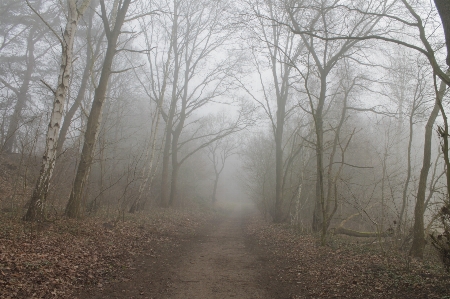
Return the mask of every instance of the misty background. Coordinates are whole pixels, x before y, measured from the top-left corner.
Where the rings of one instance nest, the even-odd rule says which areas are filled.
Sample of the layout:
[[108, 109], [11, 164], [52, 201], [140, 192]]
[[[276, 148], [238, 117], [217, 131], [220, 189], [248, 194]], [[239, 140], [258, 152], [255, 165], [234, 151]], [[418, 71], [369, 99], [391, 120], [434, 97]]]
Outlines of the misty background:
[[29, 221], [63, 215], [74, 218], [104, 214], [114, 217], [129, 213], [140, 213], [157, 208], [181, 208], [213, 204], [217, 202], [252, 202], [269, 221], [289, 223], [300, 231], [319, 233], [324, 243], [329, 232], [354, 236], [373, 236], [377, 234], [396, 234], [407, 247], [413, 238], [419, 242], [429, 233], [442, 229], [439, 214], [448, 197], [446, 169], [448, 128], [445, 114], [448, 110], [445, 36], [439, 12], [431, 1], [264, 0], [235, 1], [195, 0], [154, 1], [128, 0], [101, 1], [1, 0], [0, 5], [0, 127], [1, 157], [12, 190], [1, 190], [0, 206]]

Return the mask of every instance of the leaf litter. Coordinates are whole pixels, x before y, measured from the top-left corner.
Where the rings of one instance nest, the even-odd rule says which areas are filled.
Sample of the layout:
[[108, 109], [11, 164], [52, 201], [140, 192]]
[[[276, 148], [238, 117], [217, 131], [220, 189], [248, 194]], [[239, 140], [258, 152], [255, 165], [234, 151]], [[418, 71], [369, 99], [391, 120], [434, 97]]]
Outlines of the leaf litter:
[[246, 232], [252, 245], [267, 262], [268, 269], [266, 276], [267, 284], [274, 286], [273, 298], [289, 298], [293, 299], [308, 298], [449, 298], [450, 290], [450, 275], [446, 273], [430, 247], [429, 257], [421, 261], [408, 258], [408, 254], [399, 250], [390, 248], [383, 253], [374, 245], [351, 242], [347, 239], [336, 236], [329, 246], [320, 246], [316, 238], [311, 235], [302, 235], [286, 225], [273, 224], [266, 222], [260, 217], [253, 217], [249, 222], [246, 228]]
[[0, 298], [73, 298], [73, 294], [79, 289], [88, 286], [95, 286], [101, 289], [115, 279], [128, 279], [121, 276], [122, 270], [132, 268], [135, 256], [139, 255], [156, 256], [155, 250], [163, 244], [177, 246], [177, 238], [182, 235], [192, 234], [203, 223], [208, 220], [208, 215], [203, 211], [184, 211], [173, 209], [157, 209], [148, 215], [139, 215], [127, 216], [126, 221], [106, 222], [100, 218], [87, 218], [80, 221], [63, 219], [44, 225], [25, 223], [18, 220], [2, 219], [0, 229]]

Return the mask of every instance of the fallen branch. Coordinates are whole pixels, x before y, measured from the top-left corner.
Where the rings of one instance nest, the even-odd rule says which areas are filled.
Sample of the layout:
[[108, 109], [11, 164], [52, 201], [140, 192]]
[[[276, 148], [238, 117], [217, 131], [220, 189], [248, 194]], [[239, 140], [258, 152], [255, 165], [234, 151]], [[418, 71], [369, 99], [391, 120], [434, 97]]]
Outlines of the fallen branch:
[[355, 237], [364, 237], [368, 238], [373, 237], [387, 237], [392, 235], [392, 232], [389, 230], [386, 231], [381, 233], [375, 232], [364, 232], [343, 228], [345, 227], [338, 227], [334, 229], [334, 234], [342, 234]]

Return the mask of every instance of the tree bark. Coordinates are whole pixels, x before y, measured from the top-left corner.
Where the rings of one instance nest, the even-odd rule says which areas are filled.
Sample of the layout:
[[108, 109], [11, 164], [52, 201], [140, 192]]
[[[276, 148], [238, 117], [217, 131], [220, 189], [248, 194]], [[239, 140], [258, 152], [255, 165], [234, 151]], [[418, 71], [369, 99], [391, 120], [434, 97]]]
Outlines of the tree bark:
[[[338, 202], [337, 185], [337, 181], [342, 171], [345, 156], [345, 152], [349, 145], [353, 135], [353, 133], [351, 134], [347, 143], [343, 148], [340, 143], [341, 130], [347, 117], [347, 104], [349, 95], [355, 84], [356, 78], [355, 78], [350, 86], [343, 86], [344, 90], [344, 94], [343, 103], [341, 111], [341, 116], [338, 124], [335, 130], [335, 134], [329, 160], [329, 164], [327, 174], [327, 190], [325, 204], [325, 210], [323, 214], [324, 219], [323, 221], [324, 231], [326, 232], [330, 225], [332, 219], [334, 215], [337, 210]], [[337, 152], [337, 146], [340, 145], [341, 151], [341, 165], [333, 176], [333, 168], [335, 156]], [[330, 213], [330, 207], [333, 194], [334, 196], [334, 206]]]
[[[171, 184], [170, 187], [170, 196], [168, 205], [171, 206], [174, 204], [177, 197], [177, 189], [178, 177], [180, 165], [178, 163], [174, 165], [172, 165]], [[172, 152], [172, 156], [174, 155]], [[177, 155], [176, 152], [175, 155]]]
[[109, 78], [112, 72], [112, 65], [116, 50], [118, 38], [121, 32], [121, 28], [124, 22], [127, 11], [131, 0], [124, 0], [121, 7], [118, 9], [116, 19], [113, 25], [113, 29], [111, 32], [109, 22], [107, 18], [104, 0], [101, 0], [100, 3], [102, 7], [102, 17], [108, 42], [107, 48], [100, 78], [99, 83], [95, 91], [94, 98], [88, 119], [81, 156], [68, 204], [66, 205], [65, 215], [70, 218], [77, 218], [81, 217], [81, 206], [83, 191], [88, 178], [91, 165], [92, 165], [95, 146], [99, 131], [103, 106], [105, 102]]
[[276, 223], [282, 222], [284, 217], [283, 216], [282, 205], [283, 207], [283, 161], [283, 146], [282, 148], [284, 126], [285, 120], [285, 109], [286, 101], [285, 97], [281, 95], [279, 97], [277, 94], [277, 124], [275, 132], [275, 140], [276, 178], [275, 208], [273, 214], [273, 221]]
[[[414, 119], [415, 113], [417, 109], [416, 98], [416, 94], [415, 97], [413, 101], [413, 105], [411, 110], [411, 114], [409, 116], [409, 136], [407, 152], [407, 174], [404, 185], [402, 195], [402, 203], [397, 226], [397, 233], [400, 233], [402, 228], [404, 218], [407, 204], [407, 197], [408, 187], [411, 179], [412, 165], [411, 158], [412, 146], [414, 131]], [[416, 92], [417, 94], [417, 86], [416, 88]], [[419, 85], [419, 81], [417, 84]], [[403, 87], [402, 90], [403, 93]]]
[[[288, 59], [284, 58], [284, 68], [282, 67], [280, 71], [281, 74], [278, 74], [277, 67], [279, 60], [278, 54], [280, 53], [279, 46], [281, 35], [277, 25], [272, 20], [272, 33], [274, 49], [270, 51], [272, 78], [275, 88], [277, 104], [276, 119], [276, 125], [274, 129], [275, 151], [275, 173], [276, 177], [275, 188], [275, 198], [274, 211], [272, 212], [273, 222], [278, 223], [284, 221], [283, 209], [284, 193], [284, 156], [283, 149], [284, 129], [286, 118], [286, 107], [290, 85], [289, 80], [290, 72], [292, 68], [289, 64], [292, 62]], [[269, 7], [271, 18], [274, 18], [274, 11], [271, 3], [269, 3]], [[293, 41], [293, 36], [287, 36], [289, 42], [286, 44], [290, 46]], [[290, 58], [294, 61], [299, 54], [299, 51]], [[278, 75], [281, 75], [281, 82], [279, 82]]]
[[217, 198], [216, 196], [217, 192], [217, 188], [220, 174], [216, 173], [216, 174], [213, 187], [212, 200], [213, 203], [217, 202]]
[[161, 190], [161, 206], [168, 207], [170, 203], [170, 191], [171, 185], [169, 185], [170, 175], [170, 152], [172, 141], [172, 136], [173, 124], [177, 100], [177, 87], [180, 68], [179, 63], [178, 40], [178, 3], [174, 0], [174, 12], [173, 14], [174, 18], [172, 28], [172, 32], [171, 45], [173, 49], [174, 57], [174, 75], [172, 89], [171, 102], [166, 120], [165, 141], [163, 155], [162, 171]]
[[[172, 168], [171, 181], [169, 202], [169, 206], [173, 205], [176, 199], [177, 195], [177, 186], [180, 164], [178, 161], [178, 144], [179, 140], [184, 124], [186, 116], [185, 112], [186, 106], [186, 92], [185, 92], [182, 101], [182, 105], [180, 113], [179, 121], [175, 129], [172, 133], [172, 149], [171, 153], [172, 161]], [[185, 90], [188, 88], [187, 83], [185, 83]], [[186, 67], [187, 71], [189, 68], [189, 62]]]
[[442, 80], [433, 109], [428, 119], [425, 130], [423, 163], [419, 179], [416, 203], [414, 211], [413, 241], [410, 251], [410, 255], [417, 258], [423, 258], [425, 244], [424, 223], [424, 215], [425, 195], [427, 187], [427, 183], [428, 175], [431, 164], [431, 143], [433, 132], [433, 126], [440, 110], [439, 103], [443, 98], [446, 88], [446, 84]]
[[166, 127], [164, 147], [163, 154], [162, 171], [161, 190], [161, 207], [168, 207], [169, 203], [170, 189], [169, 190], [170, 168], [170, 154], [172, 135], [171, 135], [173, 119], [174, 109], [169, 108], [169, 112], [168, 119], [166, 123]]
[[316, 184], [316, 199], [315, 206], [313, 214], [313, 220], [312, 227], [313, 231], [317, 232], [323, 230], [324, 226], [324, 220], [326, 216], [324, 214], [325, 207], [324, 184], [323, 152], [323, 110], [325, 102], [326, 94], [326, 81], [327, 77], [323, 70], [321, 73], [321, 86], [318, 105], [316, 110], [314, 114], [314, 119], [316, 138]]
[[441, 21], [443, 26], [445, 37], [446, 42], [447, 54], [446, 62], [448, 67], [450, 67], [450, 1], [446, 0], [434, 0], [436, 6], [441, 19]]
[[[171, 206], [173, 205], [176, 199], [177, 195], [177, 185], [179, 169], [181, 165], [178, 161], [178, 145], [179, 139], [183, 130], [186, 118], [186, 112], [188, 97], [189, 77], [191, 69], [190, 68], [191, 60], [188, 54], [188, 38], [186, 38], [185, 51], [185, 66], [184, 79], [183, 94], [181, 100], [181, 106], [178, 123], [172, 133], [172, 169], [171, 184], [169, 204]], [[185, 35], [189, 36], [190, 27], [190, 23], [188, 21], [186, 32], [188, 33]]]
[[23, 220], [29, 221], [40, 220], [44, 218], [44, 205], [47, 195], [50, 182], [53, 172], [56, 159], [57, 144], [61, 121], [64, 110], [64, 106], [70, 81], [70, 77], [72, 69], [73, 55], [73, 48], [75, 35], [79, 19], [87, 8], [91, 0], [85, 0], [77, 7], [77, 0], [68, 0], [68, 20], [61, 40], [62, 52], [62, 56], [57, 88], [55, 92], [55, 96], [46, 138], [46, 144], [40, 174], [35, 187], [31, 198], [29, 207]]
[[34, 37], [35, 39], [36, 29], [31, 27], [27, 41], [27, 56], [26, 65], [27, 67], [24, 76], [22, 84], [19, 90], [13, 90], [16, 92], [17, 100], [14, 110], [13, 114], [11, 116], [5, 142], [2, 151], [9, 153], [12, 153], [14, 150], [14, 146], [16, 142], [17, 132], [19, 128], [19, 123], [21, 118], [22, 112], [26, 104], [27, 100], [27, 96], [32, 77], [35, 67], [35, 59], [34, 55], [35, 43]]
[[[86, 63], [85, 68], [82, 75], [80, 87], [76, 98], [73, 104], [65, 115], [62, 127], [59, 135], [57, 147], [57, 157], [61, 154], [66, 137], [71, 123], [74, 116], [85, 96], [88, 85], [88, 81], [90, 77], [90, 73], [92, 65], [92, 58], [93, 56], [91, 44], [92, 40], [92, 23], [95, 11], [93, 6], [89, 13], [88, 20], [87, 36], [86, 55]], [[100, 41], [95, 52], [98, 52], [100, 48]]]

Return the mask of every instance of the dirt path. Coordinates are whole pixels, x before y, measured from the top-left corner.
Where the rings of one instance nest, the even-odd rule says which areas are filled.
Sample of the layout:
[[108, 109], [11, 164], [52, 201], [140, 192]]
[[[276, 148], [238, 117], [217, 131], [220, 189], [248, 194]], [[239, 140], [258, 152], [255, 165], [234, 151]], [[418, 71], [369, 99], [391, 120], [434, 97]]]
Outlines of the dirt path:
[[162, 299], [169, 298], [192, 299], [237, 298], [241, 299], [280, 298], [272, 294], [268, 295], [266, 290], [270, 289], [263, 273], [267, 272], [267, 266], [264, 261], [248, 243], [245, 236], [245, 221], [248, 217], [249, 211], [238, 208], [233, 211], [229, 211], [193, 235], [166, 235], [160, 237], [167, 238], [167, 242], [163, 242], [164, 246], [153, 249], [148, 255], [136, 256], [132, 266], [123, 270], [100, 286], [94, 286], [79, 291], [75, 298], [81, 299], [122, 298]]
[[[250, 209], [238, 209], [224, 213], [217, 213], [214, 220], [205, 220], [190, 230], [183, 230], [189, 222], [181, 222], [171, 229], [164, 231], [152, 230], [152, 242], [141, 244], [144, 249], [140, 254], [124, 253], [127, 263], [104, 276], [102, 280], [86, 285], [75, 294], [59, 298], [82, 299], [217, 299], [237, 298], [241, 299], [354, 298], [447, 298], [450, 290], [448, 275], [431, 264], [421, 264], [411, 261], [411, 269], [405, 270], [403, 258], [394, 252], [391, 256], [383, 256], [377, 251], [362, 251], [361, 246], [353, 247], [353, 244], [337, 243], [338, 247], [319, 247], [314, 236], [298, 234], [282, 225], [270, 225], [254, 214]], [[142, 229], [142, 233], [147, 234], [151, 232]]]
[[264, 290], [258, 283], [258, 271], [261, 267], [260, 262], [248, 249], [245, 244], [245, 239], [242, 226], [243, 212], [233, 212], [217, 224], [205, 235], [200, 237], [198, 241], [182, 260], [177, 272], [170, 285], [171, 293], [164, 298], [184, 299], [189, 298], [206, 298], [210, 299], [219, 298], [238, 298], [242, 299], [251, 298], [268, 298]]

